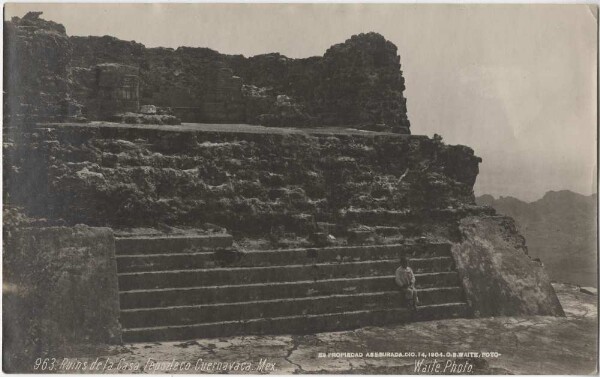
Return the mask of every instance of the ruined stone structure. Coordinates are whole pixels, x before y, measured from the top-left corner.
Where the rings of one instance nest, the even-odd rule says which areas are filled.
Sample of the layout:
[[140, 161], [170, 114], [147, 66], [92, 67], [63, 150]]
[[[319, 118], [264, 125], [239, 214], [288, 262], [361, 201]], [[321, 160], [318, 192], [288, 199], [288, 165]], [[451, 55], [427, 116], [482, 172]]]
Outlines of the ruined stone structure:
[[90, 76], [81, 81], [92, 84], [86, 88], [87, 93], [78, 99], [84, 104], [88, 117], [101, 120], [112, 120], [112, 116], [129, 112], [136, 112], [140, 109], [139, 100], [139, 73], [136, 67], [112, 63], [102, 63], [94, 66], [87, 70], [81, 71], [79, 79], [84, 74]]
[[81, 117], [81, 105], [73, 98], [69, 89], [70, 83], [68, 66], [73, 52], [72, 46], [63, 26], [59, 24], [39, 18], [39, 13], [31, 12], [21, 19], [16, 18], [8, 22], [4, 22], [5, 41], [4, 50], [6, 67], [18, 67], [18, 69], [4, 69], [4, 127], [19, 126], [38, 121], [53, 121], [76, 120]]
[[[562, 315], [562, 309], [542, 268], [527, 257], [526, 248], [510, 219], [496, 216], [492, 208], [475, 205], [473, 188], [481, 160], [466, 146], [445, 145], [440, 137], [410, 136], [397, 48], [380, 36], [372, 33], [356, 36], [329, 49], [322, 58], [289, 59], [274, 53], [250, 58], [223, 55], [205, 48], [147, 49], [142, 45], [108, 37], [66, 38], [62, 29], [55, 29], [60, 41], [77, 48], [60, 69], [87, 117], [98, 118], [90, 104], [99, 100], [94, 91], [112, 93], [99, 102], [118, 111], [136, 101], [120, 91], [135, 88], [134, 70], [139, 71], [139, 104], [172, 107], [183, 119], [227, 123], [237, 122], [260, 123], [271, 128], [239, 124], [130, 125], [102, 122], [91, 123], [56, 122], [14, 123], [21, 110], [9, 113], [10, 132], [5, 132], [5, 199], [37, 218], [58, 219], [65, 225], [111, 226], [116, 235], [109, 257], [116, 260], [123, 339], [133, 341], [265, 333], [322, 331], [413, 320], [478, 315], [529, 314]], [[423, 303], [416, 314], [409, 313], [394, 287], [392, 276], [401, 255], [410, 255]], [[129, 228], [163, 229], [152, 234], [138, 235]], [[379, 132], [332, 127], [346, 125], [394, 132]], [[197, 233], [178, 232], [192, 227]], [[31, 91], [24, 98], [37, 98]]]
[[[562, 309], [542, 268], [528, 258], [522, 243], [501, 241], [511, 237], [522, 240], [508, 221], [499, 221], [490, 208], [475, 206], [472, 191], [479, 160], [468, 147], [445, 145], [437, 139], [395, 134], [308, 130], [257, 129], [250, 125], [227, 130], [218, 126], [128, 126], [101, 124], [48, 124], [35, 129], [19, 153], [27, 154], [46, 180], [33, 179], [38, 195], [33, 198], [16, 189], [10, 196], [36, 216], [61, 218], [69, 224], [107, 225], [116, 228], [137, 227], [223, 229], [232, 236], [120, 235], [115, 242], [124, 340], [133, 341], [241, 334], [337, 330], [369, 324], [384, 324], [415, 319], [405, 307], [393, 285], [393, 272], [401, 255], [410, 255], [423, 301], [417, 319], [427, 319], [469, 315], [530, 314], [561, 315]], [[26, 167], [14, 175], [13, 187], [24, 187], [33, 180]], [[483, 230], [464, 228], [463, 219], [474, 218], [489, 223]], [[243, 247], [247, 240], [271, 240], [266, 250]], [[336, 238], [322, 243], [319, 234]], [[286, 240], [296, 241], [290, 250]], [[505, 235], [492, 238], [493, 232]]]
[[[26, 53], [47, 54], [49, 58], [56, 57], [54, 75], [61, 78], [62, 88], [44, 87], [44, 91], [56, 90], [56, 98], [62, 98], [61, 106], [70, 101], [76, 101], [84, 107], [80, 110], [90, 120], [110, 119], [114, 111], [133, 110], [132, 98], [119, 98], [123, 106], [96, 106], [98, 102], [105, 103], [106, 89], [98, 86], [108, 85], [111, 89], [124, 84], [113, 82], [98, 82], [98, 71], [102, 80], [119, 66], [132, 68], [132, 75], [139, 73], [139, 104], [173, 108], [175, 115], [188, 122], [236, 123], [261, 124], [275, 126], [347, 126], [359, 128], [377, 127], [400, 133], [409, 133], [404, 84], [396, 47], [380, 35], [372, 33], [355, 36], [345, 42], [331, 47], [323, 56], [304, 59], [292, 59], [276, 54], [261, 55], [249, 58], [222, 54], [206, 48], [146, 48], [139, 43], [123, 41], [112, 37], [68, 37], [61, 25], [49, 23], [33, 16], [6, 22], [9, 35], [7, 48], [16, 64], [27, 60], [23, 55], [31, 46], [26, 40], [33, 38], [32, 28], [45, 29], [52, 43], [45, 45], [53, 51], [30, 51]], [[32, 88], [36, 85], [21, 85], [18, 79], [8, 82], [7, 86], [16, 98], [23, 95], [18, 92], [21, 87]], [[35, 68], [24, 65], [22, 71], [24, 80], [40, 73]], [[61, 114], [60, 120], [71, 115], [72, 109], [56, 108], [53, 114]], [[32, 99], [40, 94], [33, 91]], [[9, 114], [14, 106], [8, 106]], [[14, 113], [22, 113], [16, 107]]]
[[95, 67], [95, 71], [97, 90], [96, 96], [98, 108], [96, 111], [99, 117], [105, 114], [128, 112], [136, 112], [139, 107], [139, 79], [136, 68], [122, 65], [108, 64], [101, 64]]

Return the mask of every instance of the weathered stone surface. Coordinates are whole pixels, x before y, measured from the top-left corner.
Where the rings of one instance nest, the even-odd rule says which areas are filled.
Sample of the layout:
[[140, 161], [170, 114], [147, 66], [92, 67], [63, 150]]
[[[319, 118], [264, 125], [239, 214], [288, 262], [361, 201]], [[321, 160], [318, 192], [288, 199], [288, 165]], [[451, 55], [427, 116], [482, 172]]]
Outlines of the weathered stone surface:
[[[192, 122], [235, 122], [258, 123], [270, 126], [326, 126], [339, 125], [359, 127], [387, 127], [399, 133], [410, 133], [405, 100], [403, 93], [405, 88], [396, 47], [379, 34], [368, 33], [354, 36], [343, 43], [331, 47], [323, 56], [304, 59], [291, 59], [279, 54], [266, 54], [247, 58], [240, 55], [225, 55], [206, 48], [146, 48], [139, 43], [123, 41], [109, 37], [72, 37], [71, 42], [75, 47], [71, 65], [75, 70], [103, 63], [119, 63], [140, 67], [141, 103], [172, 107], [178, 114], [186, 114], [185, 120]], [[281, 101], [282, 96], [288, 97], [288, 101]]]
[[5, 370], [12, 370], [24, 363], [29, 369], [37, 357], [59, 357], [75, 344], [88, 343], [119, 343], [121, 338], [121, 330], [119, 322], [119, 307], [113, 232], [106, 228], [95, 228], [79, 225], [75, 227], [23, 228], [14, 232], [6, 243], [4, 254], [4, 286], [12, 288], [3, 293], [4, 350], [9, 350], [4, 356]]
[[294, 99], [286, 95], [276, 95], [272, 88], [261, 88], [251, 85], [243, 85], [242, 92], [244, 96], [246, 120], [249, 123], [254, 124], [258, 123], [267, 126], [281, 127], [290, 126], [301, 127], [314, 126], [316, 122], [317, 118], [307, 112], [306, 107]]
[[143, 105], [140, 109], [139, 113], [150, 115], [155, 114], [157, 113], [157, 109], [156, 106], [152, 105]]
[[[152, 226], [159, 222], [171, 225], [188, 225], [215, 224], [234, 232], [268, 235], [274, 227], [284, 226], [284, 231], [307, 235], [316, 230], [316, 222], [336, 223], [352, 229], [361, 224], [376, 226], [413, 226], [415, 235], [427, 228], [446, 227], [461, 215], [463, 209], [473, 204], [472, 184], [476, 174], [479, 160], [468, 147], [452, 146], [425, 137], [385, 134], [305, 132], [274, 128], [260, 131], [249, 126], [223, 132], [219, 126], [138, 127], [109, 124], [59, 125], [38, 130], [27, 145], [36, 146], [35, 150], [24, 151], [35, 165], [48, 171], [43, 177], [22, 176], [21, 180], [38, 182], [37, 190], [45, 191], [38, 215], [64, 218], [70, 223], [119, 226]], [[451, 165], [458, 161], [464, 166], [464, 172]], [[462, 158], [448, 159], [450, 154], [460, 154]], [[20, 192], [14, 192], [15, 200], [20, 199]]]
[[235, 73], [244, 79], [245, 83], [267, 88], [276, 93], [289, 95], [306, 108], [306, 112], [314, 117], [314, 125], [339, 125], [361, 127], [386, 126], [399, 133], [409, 133], [410, 124], [407, 117], [406, 100], [402, 94], [405, 88], [397, 48], [382, 36], [375, 33], [367, 33], [353, 36], [344, 42], [333, 46], [327, 50], [323, 57], [314, 57], [303, 59], [291, 59], [279, 54], [267, 54], [246, 58], [238, 56], [226, 57]]
[[72, 58], [72, 69], [110, 63], [119, 63], [138, 67], [140, 78], [140, 105], [153, 105], [172, 108], [175, 114], [187, 122], [244, 122], [245, 118], [241, 87], [243, 80], [235, 75], [224, 61], [224, 55], [207, 48], [147, 48], [142, 44], [120, 40], [106, 37], [72, 37], [71, 40], [78, 54]]
[[[405, 87], [396, 46], [379, 34], [371, 33], [357, 35], [328, 49], [322, 57], [291, 59], [279, 54], [266, 54], [249, 58], [239, 55], [225, 55], [207, 48], [147, 48], [142, 44], [120, 40], [109, 36], [97, 37], [68, 37], [62, 25], [40, 19], [38, 13], [30, 13], [21, 19], [17, 18], [4, 23], [7, 34], [7, 65], [11, 73], [8, 77], [7, 85], [10, 101], [6, 103], [7, 115], [14, 118], [28, 117], [37, 120], [61, 120], [81, 116], [81, 112], [92, 120], [106, 120], [117, 112], [136, 111], [139, 105], [153, 105], [172, 108], [176, 115], [189, 122], [242, 123], [258, 123], [270, 126], [347, 126], [369, 129], [385, 129], [400, 133], [410, 133], [404, 91]], [[107, 84], [105, 78], [114, 78], [114, 67], [131, 67], [135, 72], [135, 82], [129, 89], [120, 79]], [[243, 90], [243, 84], [260, 90]]]
[[39, 18], [40, 12], [30, 12], [22, 18], [15, 17], [10, 21], [4, 21], [4, 38], [5, 66], [4, 97], [4, 127], [22, 127], [27, 121], [48, 121], [77, 120], [81, 118], [80, 106], [70, 95], [70, 78], [67, 68], [72, 56], [72, 46], [63, 26], [59, 24]]
[[459, 227], [463, 241], [454, 245], [452, 250], [470, 305], [476, 316], [524, 315], [564, 315], [563, 310], [550, 283], [548, 276], [540, 264], [529, 258], [523, 237], [517, 232], [514, 222], [511, 218], [500, 216], [488, 216], [484, 217], [468, 217], [461, 220]]
[[137, 112], [139, 108], [139, 69], [134, 66], [130, 66], [122, 64], [109, 63], [94, 65], [94, 74], [95, 78], [93, 91], [94, 95], [88, 103], [88, 112], [96, 119], [102, 119], [106, 120], [112, 115], [127, 112]]
[[322, 67], [322, 76], [315, 91], [319, 94], [315, 99], [317, 104], [313, 104], [316, 113], [330, 113], [329, 118], [322, 118], [326, 124], [341, 125], [354, 124], [365, 125], [384, 124], [391, 127], [399, 133], [409, 133], [410, 124], [406, 115], [406, 100], [403, 95], [404, 87], [404, 79], [400, 70], [400, 58], [397, 54], [397, 47], [382, 36], [375, 33], [367, 33], [353, 36], [342, 44], [335, 45], [328, 49], [323, 58]]
[[127, 112], [123, 114], [119, 114], [115, 116], [115, 119], [119, 120], [120, 123], [135, 124], [142, 124], [165, 125], [178, 125], [182, 122], [176, 117], [172, 115], [164, 114], [144, 114]]

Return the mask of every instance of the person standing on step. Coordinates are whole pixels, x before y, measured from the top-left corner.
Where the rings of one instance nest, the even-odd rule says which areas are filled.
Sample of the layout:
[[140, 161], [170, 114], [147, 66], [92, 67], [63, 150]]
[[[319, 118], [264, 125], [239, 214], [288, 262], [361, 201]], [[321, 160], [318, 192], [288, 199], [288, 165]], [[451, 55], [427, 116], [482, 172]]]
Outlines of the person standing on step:
[[412, 309], [416, 310], [417, 306], [419, 303], [416, 289], [415, 284], [416, 279], [412, 270], [408, 265], [408, 259], [404, 256], [402, 256], [400, 262], [400, 267], [397, 268], [395, 272], [395, 281], [397, 285], [401, 290], [404, 296], [404, 298]]

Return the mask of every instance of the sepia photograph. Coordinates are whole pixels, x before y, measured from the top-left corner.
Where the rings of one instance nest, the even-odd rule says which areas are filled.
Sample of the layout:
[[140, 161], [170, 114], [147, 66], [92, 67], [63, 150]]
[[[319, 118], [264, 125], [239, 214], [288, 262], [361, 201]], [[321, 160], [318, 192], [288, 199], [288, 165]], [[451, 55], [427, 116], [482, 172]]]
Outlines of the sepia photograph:
[[2, 247], [2, 369], [3, 373], [153, 374], [598, 375], [598, 145], [598, 4], [150, 3], [7, 3], [3, 8]]

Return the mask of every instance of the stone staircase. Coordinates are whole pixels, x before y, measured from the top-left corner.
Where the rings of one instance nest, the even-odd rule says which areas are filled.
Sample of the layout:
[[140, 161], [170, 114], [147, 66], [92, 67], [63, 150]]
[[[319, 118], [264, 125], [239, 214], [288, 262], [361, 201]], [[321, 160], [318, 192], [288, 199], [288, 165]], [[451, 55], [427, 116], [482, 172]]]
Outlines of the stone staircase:
[[[123, 338], [125, 342], [163, 341], [251, 334], [304, 333], [349, 329], [370, 325], [381, 325], [401, 322], [467, 316], [468, 309], [450, 251], [450, 245], [443, 243], [336, 247], [239, 252], [231, 250], [232, 236], [223, 235], [158, 237], [125, 237], [116, 239], [116, 246]], [[410, 258], [410, 264], [415, 272], [421, 305], [415, 313], [406, 308], [394, 284], [393, 275], [402, 254]]]

